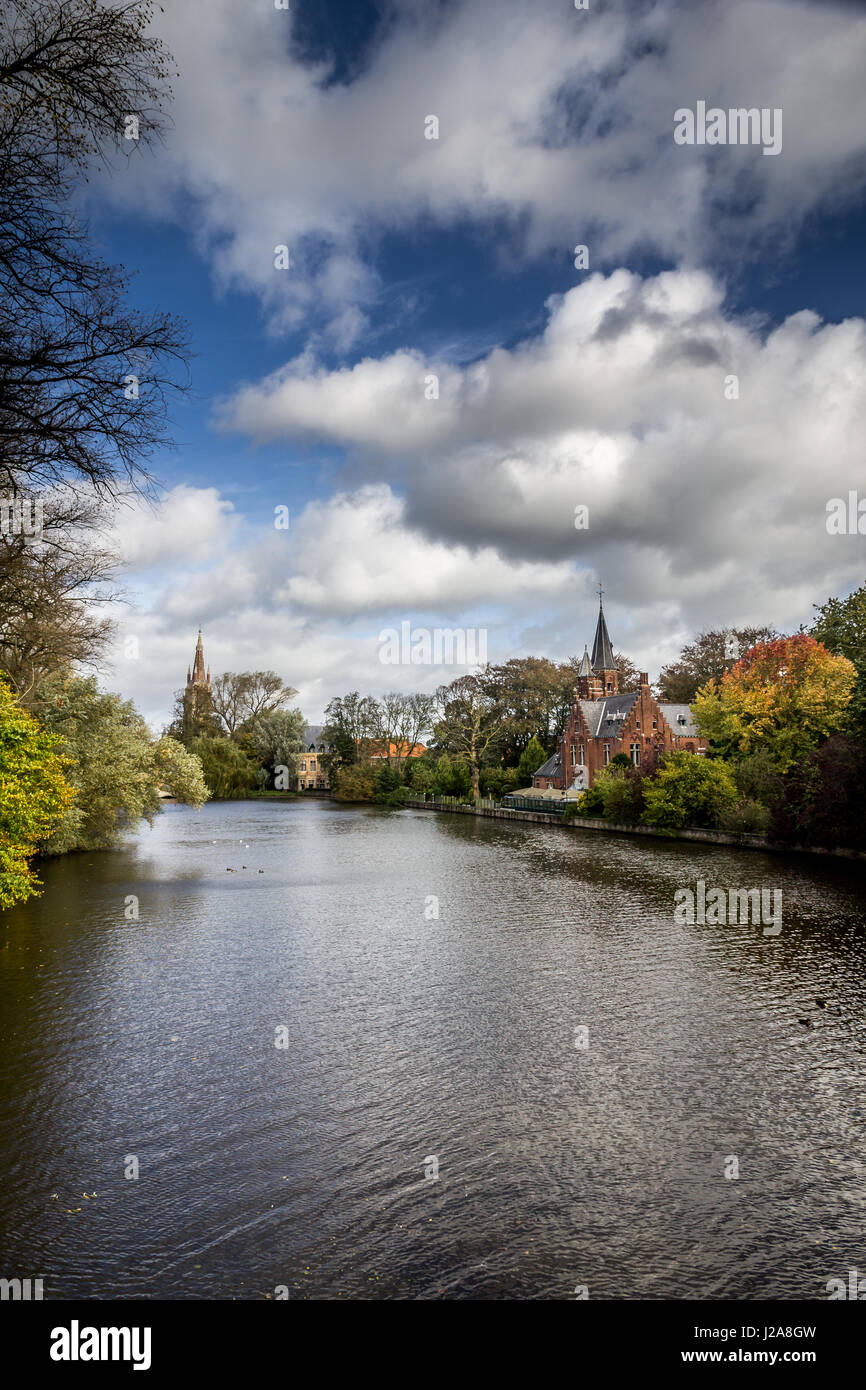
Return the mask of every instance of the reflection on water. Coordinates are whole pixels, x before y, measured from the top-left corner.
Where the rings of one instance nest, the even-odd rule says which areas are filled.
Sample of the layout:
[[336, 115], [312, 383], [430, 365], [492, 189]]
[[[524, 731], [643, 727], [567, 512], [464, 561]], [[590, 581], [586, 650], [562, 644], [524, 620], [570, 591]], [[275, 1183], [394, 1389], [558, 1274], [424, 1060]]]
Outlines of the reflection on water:
[[[44, 897], [0, 918], [1, 1275], [45, 1278], [45, 1297], [262, 1298], [284, 1283], [293, 1297], [570, 1297], [584, 1283], [593, 1298], [826, 1298], [826, 1282], [864, 1264], [866, 905], [861, 866], [685, 844], [314, 801], [170, 808], [122, 851], [71, 857], [43, 865]], [[686, 926], [673, 923], [674, 891], [703, 877], [709, 885], [783, 889], [783, 932], [771, 939], [754, 926]], [[578, 1026], [589, 1028], [589, 1048], [574, 1046]], [[139, 1160], [138, 1180], [123, 1176], [130, 1155]], [[438, 1158], [439, 1180], [424, 1178], [429, 1158]], [[723, 1176], [734, 1155], [740, 1178]], [[137, 897], [139, 921], [123, 915]]]

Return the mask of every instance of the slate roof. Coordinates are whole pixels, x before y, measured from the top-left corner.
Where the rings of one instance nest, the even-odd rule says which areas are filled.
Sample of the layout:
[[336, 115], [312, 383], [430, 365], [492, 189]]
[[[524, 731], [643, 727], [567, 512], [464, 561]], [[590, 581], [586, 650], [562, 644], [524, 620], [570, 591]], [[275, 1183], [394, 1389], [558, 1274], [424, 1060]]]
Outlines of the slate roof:
[[579, 677], [588, 676], [592, 676], [592, 666], [586, 645], [581, 659], [577, 673]]
[[613, 736], [619, 733], [624, 721], [613, 717], [620, 714], [627, 716], [638, 699], [637, 691], [624, 694], [607, 696], [599, 701], [582, 700], [578, 702], [588, 726], [591, 737]]
[[611, 670], [615, 668], [615, 662], [610, 637], [607, 629], [602, 606], [600, 601], [599, 613], [591, 659], [593, 670], [597, 672], [603, 669]]
[[557, 751], [553, 756], [544, 763], [532, 776], [556, 777], [561, 773], [561, 755]]
[[322, 731], [324, 726], [318, 725], [306, 725], [303, 731], [302, 738], [302, 748], [306, 751], [320, 751], [320, 744], [322, 748], [328, 747], [321, 738]]
[[[688, 704], [670, 703], [660, 703], [659, 706], [674, 735], [695, 737], [699, 737], [699, 732], [695, 724], [691, 710]], [[680, 715], [686, 719], [684, 723], [678, 722]]]

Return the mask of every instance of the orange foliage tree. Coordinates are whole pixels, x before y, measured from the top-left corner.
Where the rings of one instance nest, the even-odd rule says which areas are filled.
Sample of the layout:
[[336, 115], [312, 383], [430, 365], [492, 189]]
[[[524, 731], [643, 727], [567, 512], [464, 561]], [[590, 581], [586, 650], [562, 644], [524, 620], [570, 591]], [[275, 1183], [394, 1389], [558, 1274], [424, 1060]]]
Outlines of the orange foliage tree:
[[784, 772], [796, 759], [842, 728], [856, 678], [855, 666], [845, 657], [832, 655], [823, 645], [805, 633], [756, 644], [719, 680], [709, 682], [698, 691], [693, 708], [698, 727], [720, 754], [730, 757], [748, 754], [763, 746], [768, 749], [779, 771]]

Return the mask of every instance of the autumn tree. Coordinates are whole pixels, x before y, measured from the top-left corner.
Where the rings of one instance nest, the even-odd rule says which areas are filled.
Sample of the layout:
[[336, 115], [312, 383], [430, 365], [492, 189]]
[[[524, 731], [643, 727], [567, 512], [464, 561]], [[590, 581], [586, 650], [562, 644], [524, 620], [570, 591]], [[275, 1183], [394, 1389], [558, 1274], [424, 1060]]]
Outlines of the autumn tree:
[[745, 651], [756, 644], [772, 640], [776, 635], [773, 629], [765, 627], [744, 627], [739, 629], [725, 628], [702, 633], [695, 642], [684, 647], [678, 660], [662, 669], [658, 681], [659, 699], [666, 702], [691, 704], [698, 690], [709, 681], [719, 679], [732, 668]]
[[810, 635], [799, 634], [754, 645], [721, 679], [708, 682], [699, 691], [693, 703], [696, 722], [715, 750], [728, 757], [748, 754], [760, 746], [768, 749], [779, 771], [784, 772], [798, 757], [844, 727], [856, 673], [853, 663], [843, 656], [834, 656]]
[[618, 692], [621, 694], [639, 691], [640, 687], [640, 671], [628, 657], [618, 651], [614, 656], [618, 677]]

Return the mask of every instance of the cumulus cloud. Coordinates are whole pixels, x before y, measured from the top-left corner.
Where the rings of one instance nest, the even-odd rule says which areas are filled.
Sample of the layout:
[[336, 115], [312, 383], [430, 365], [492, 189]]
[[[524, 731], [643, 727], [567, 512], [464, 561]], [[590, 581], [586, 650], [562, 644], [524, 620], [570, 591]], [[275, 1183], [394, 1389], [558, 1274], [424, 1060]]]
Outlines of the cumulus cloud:
[[[156, 162], [136, 163], [115, 185], [116, 195], [161, 215], [174, 213], [191, 227], [219, 282], [258, 291], [277, 327], [296, 327], [310, 314], [325, 315], [338, 352], [359, 343], [379, 287], [371, 254], [381, 231], [411, 227], [419, 218], [445, 227], [469, 221], [498, 228], [490, 253], [515, 260], [586, 242], [594, 257], [621, 260], [634, 250], [648, 250], [679, 263], [696, 266], [719, 254], [738, 265], [756, 243], [784, 249], [809, 212], [859, 197], [866, 181], [866, 18], [837, 3], [806, 4], [801, 0], [729, 0], [723, 5], [674, 0], [639, 6], [624, 0], [580, 12], [571, 7], [474, 0], [433, 7], [397, 0], [366, 64], [349, 83], [332, 81], [328, 65], [302, 62], [292, 44], [293, 12], [231, 0], [179, 0], [159, 16], [159, 28], [180, 62], [171, 140]], [[675, 146], [674, 111], [702, 99], [710, 105], [783, 108], [784, 150], [774, 159], [752, 146]], [[290, 246], [292, 270], [274, 270], [274, 246]], [[424, 139], [425, 117], [439, 118], [439, 140]]]
[[[308, 503], [286, 532], [237, 520], [230, 533], [219, 526], [226, 505], [214, 489], [176, 488], [154, 512], [144, 512], [143, 534], [132, 528], [146, 556], [151, 543], [167, 555], [167, 534], [177, 535], [177, 517], [185, 514], [197, 539], [193, 548], [176, 547], [168, 577], [155, 562], [138, 575], [134, 606], [117, 608], [118, 630], [111, 673], [123, 689], [130, 687], [150, 717], [159, 722], [168, 719], [170, 691], [181, 686], [199, 624], [207, 635], [207, 658], [213, 670], [274, 667], [297, 689], [308, 718], [319, 714], [328, 700], [348, 683], [379, 693], [396, 685], [429, 689], [459, 673], [455, 669], [410, 667], [397, 672], [380, 661], [380, 633], [385, 626], [474, 626], [486, 630], [491, 660], [509, 656], [522, 624], [535, 624], [539, 611], [566, 606], [585, 586], [568, 563], [511, 563], [490, 547], [479, 550], [432, 541], [406, 524], [405, 502], [382, 483]], [[136, 636], [131, 660], [125, 639]]]
[[[406, 494], [406, 523], [432, 541], [494, 551], [516, 563], [571, 562], [616, 578], [621, 598], [675, 600], [682, 612], [697, 618], [723, 589], [735, 605], [747, 596], [789, 622], [808, 591], [852, 582], [861, 562], [859, 537], [827, 536], [825, 504], [864, 480], [866, 326], [860, 318], [826, 325], [811, 311], [798, 312], [769, 332], [751, 318], [726, 315], [719, 286], [703, 271], [680, 270], [645, 279], [622, 269], [606, 277], [598, 274], [551, 303], [545, 331], [507, 351], [499, 347], [469, 366], [428, 362], [409, 349], [340, 370], [318, 370], [305, 359], [238, 393], [223, 409], [223, 423], [261, 440], [312, 434], [353, 450]], [[426, 399], [424, 381], [431, 370], [440, 377], [439, 399]], [[575, 506], [589, 507], [589, 529], [575, 530]]]
[[109, 540], [130, 576], [147, 570], [189, 565], [209, 560], [218, 549], [226, 545], [234, 530], [233, 504], [221, 496], [217, 487], [201, 488], [180, 484], [167, 491], [156, 506], [143, 497], [137, 496], [126, 500], [115, 513]]

